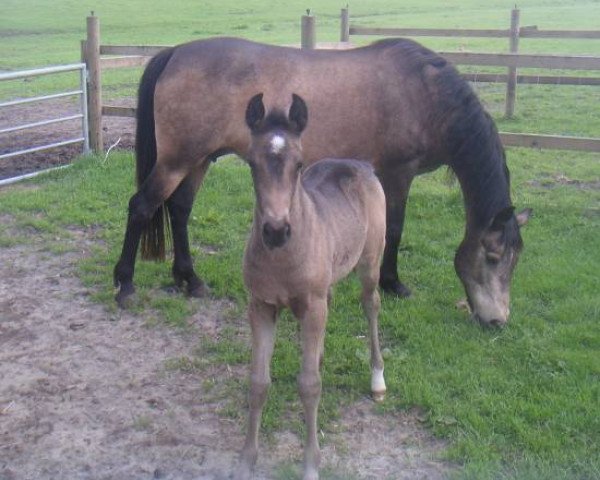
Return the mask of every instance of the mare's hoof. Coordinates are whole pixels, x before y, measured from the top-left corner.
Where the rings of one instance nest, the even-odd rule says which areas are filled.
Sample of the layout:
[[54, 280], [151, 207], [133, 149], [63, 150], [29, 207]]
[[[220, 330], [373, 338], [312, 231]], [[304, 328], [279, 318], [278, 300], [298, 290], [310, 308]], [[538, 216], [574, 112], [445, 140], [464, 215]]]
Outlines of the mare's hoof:
[[115, 296], [115, 300], [118, 306], [122, 309], [127, 309], [133, 306], [134, 301], [133, 300], [133, 296], [132, 294], [128, 294], [124, 295], [120, 292]]
[[177, 295], [181, 293], [181, 289], [180, 286], [176, 285], [169, 285], [171, 286], [166, 286], [162, 288], [162, 291], [169, 295]]
[[209, 288], [203, 281], [198, 284], [194, 285], [188, 285], [188, 289], [187, 291], [189, 296], [196, 298], [203, 298], [208, 296], [210, 292]]
[[123, 309], [126, 309], [132, 306], [133, 302], [133, 295], [135, 291], [134, 286], [127, 287], [122, 285], [119, 291], [115, 297], [115, 300], [118, 306]]
[[398, 280], [393, 280], [391, 281], [381, 281], [380, 286], [384, 292], [384, 293], [388, 294], [393, 295], [400, 298], [407, 298], [411, 296], [411, 291], [402, 283]]
[[472, 312], [470, 306], [467, 300], [465, 299], [460, 299], [455, 303], [455, 307], [459, 310], [464, 311], [471, 315]]

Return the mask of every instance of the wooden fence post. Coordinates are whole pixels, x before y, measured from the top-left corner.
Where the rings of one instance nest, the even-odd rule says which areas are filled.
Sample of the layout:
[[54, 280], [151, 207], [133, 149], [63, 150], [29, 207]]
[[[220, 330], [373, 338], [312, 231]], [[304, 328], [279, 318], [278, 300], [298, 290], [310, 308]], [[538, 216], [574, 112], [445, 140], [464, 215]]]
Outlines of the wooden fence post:
[[87, 17], [86, 63], [88, 71], [88, 106], [89, 124], [90, 146], [94, 153], [99, 153], [103, 151], [102, 112], [102, 97], [101, 78], [100, 55], [100, 39], [99, 18], [93, 15]]
[[341, 27], [340, 42], [349, 42], [349, 7], [347, 6], [341, 9], [341, 14], [340, 19], [341, 23]]
[[[517, 77], [517, 67], [509, 67], [508, 72], [506, 96], [505, 113], [505, 118], [512, 118], [514, 114], [516, 97]], [[517, 53], [518, 51], [520, 23], [519, 17], [520, 11], [515, 7], [511, 12], [510, 39], [510, 43], [509, 45], [510, 53]]]
[[301, 49], [314, 49], [316, 45], [315, 18], [317, 17], [310, 15], [310, 10], [307, 10], [307, 15], [302, 15], [301, 26]]

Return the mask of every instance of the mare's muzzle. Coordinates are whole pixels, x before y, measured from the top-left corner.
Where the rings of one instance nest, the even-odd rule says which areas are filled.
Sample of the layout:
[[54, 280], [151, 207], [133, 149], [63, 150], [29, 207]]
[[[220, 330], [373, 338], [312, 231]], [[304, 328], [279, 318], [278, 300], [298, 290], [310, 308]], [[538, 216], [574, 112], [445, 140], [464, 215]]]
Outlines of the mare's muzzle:
[[262, 231], [263, 240], [266, 246], [272, 249], [282, 247], [287, 242], [291, 235], [291, 225], [287, 222], [275, 223], [265, 222]]

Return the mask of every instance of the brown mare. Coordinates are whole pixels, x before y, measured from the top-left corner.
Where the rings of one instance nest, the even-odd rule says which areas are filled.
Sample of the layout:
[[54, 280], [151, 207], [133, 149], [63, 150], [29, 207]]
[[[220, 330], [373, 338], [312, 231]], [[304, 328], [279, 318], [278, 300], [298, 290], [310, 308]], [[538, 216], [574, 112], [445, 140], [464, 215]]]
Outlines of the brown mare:
[[379, 282], [383, 290], [401, 296], [409, 295], [397, 275], [397, 254], [403, 226], [406, 202], [413, 177], [446, 164], [456, 174], [462, 188], [466, 211], [465, 236], [455, 256], [455, 266], [474, 316], [484, 325], [503, 325], [508, 319], [510, 278], [523, 245], [519, 227], [527, 221], [529, 209], [515, 216], [511, 201], [509, 176], [504, 151], [495, 125], [466, 81], [442, 57], [412, 41], [401, 39], [382, 40], [369, 46], [343, 51], [312, 51], [265, 45], [233, 38], [218, 38], [189, 43], [162, 51], [148, 65], [140, 83], [136, 146], [138, 191], [130, 200], [127, 227], [121, 257], [114, 270], [114, 282], [120, 289], [115, 300], [122, 306], [134, 291], [133, 278], [135, 259], [141, 237], [143, 258], [164, 258], [164, 222], [171, 222], [174, 253], [173, 274], [177, 285], [187, 284], [188, 293], [195, 296], [205, 293], [205, 285], [194, 271], [189, 249], [187, 226], [192, 203], [210, 163], [228, 152], [248, 158], [252, 136], [243, 121], [247, 99], [260, 90], [273, 108], [287, 110], [292, 91], [302, 96], [311, 110], [311, 121], [303, 135], [304, 160], [308, 165], [323, 157], [354, 158], [371, 162], [382, 183], [387, 199], [386, 245]]
[[359, 161], [326, 159], [314, 163], [302, 173], [304, 161], [299, 137], [307, 124], [308, 112], [305, 102], [295, 94], [287, 116], [278, 110], [272, 110], [266, 117], [262, 93], [250, 99], [246, 114], [246, 122], [252, 134], [247, 159], [251, 168], [256, 200], [253, 225], [244, 256], [244, 280], [250, 294], [248, 315], [252, 331], [252, 359], [249, 402], [250, 408], [247, 434], [237, 478], [250, 478], [257, 457], [258, 435], [262, 410], [270, 383], [270, 363], [273, 351], [275, 326], [279, 311], [284, 307], [289, 307], [301, 325], [302, 367], [298, 378], [299, 392], [304, 408], [307, 436], [304, 452], [304, 479], [317, 479], [320, 458], [317, 434], [317, 412], [321, 391], [321, 380], [319, 369], [323, 354], [329, 292], [332, 285], [356, 268], [362, 285], [362, 305], [368, 320], [371, 345], [372, 390], [375, 400], [382, 400], [386, 390], [383, 375], [383, 363], [378, 340], [378, 317], [380, 302], [378, 290], [379, 270], [385, 244], [385, 197], [381, 186], [370, 165]]

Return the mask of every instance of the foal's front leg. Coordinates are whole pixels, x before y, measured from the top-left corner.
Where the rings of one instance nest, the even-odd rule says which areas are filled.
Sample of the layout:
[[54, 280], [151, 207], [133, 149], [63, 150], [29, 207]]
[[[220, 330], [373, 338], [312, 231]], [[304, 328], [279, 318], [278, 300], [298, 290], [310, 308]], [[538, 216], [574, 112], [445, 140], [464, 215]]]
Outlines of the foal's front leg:
[[304, 311], [294, 312], [301, 323], [302, 367], [298, 380], [300, 396], [303, 404], [307, 434], [304, 451], [303, 474], [303, 480], [317, 480], [319, 476], [320, 452], [317, 434], [317, 413], [320, 400], [322, 387], [321, 378], [319, 370], [321, 357], [323, 352], [324, 339], [327, 316], [327, 294], [321, 298], [311, 298], [306, 305]]
[[274, 340], [277, 315], [277, 308], [252, 297], [249, 306], [248, 314], [252, 332], [252, 359], [250, 377], [249, 407], [248, 428], [245, 443], [241, 455], [240, 463], [235, 478], [240, 479], [250, 479], [256, 462], [258, 451], [258, 436], [263, 408], [271, 382], [270, 373], [270, 364], [274, 346]]

